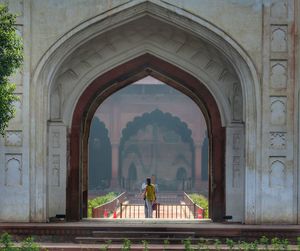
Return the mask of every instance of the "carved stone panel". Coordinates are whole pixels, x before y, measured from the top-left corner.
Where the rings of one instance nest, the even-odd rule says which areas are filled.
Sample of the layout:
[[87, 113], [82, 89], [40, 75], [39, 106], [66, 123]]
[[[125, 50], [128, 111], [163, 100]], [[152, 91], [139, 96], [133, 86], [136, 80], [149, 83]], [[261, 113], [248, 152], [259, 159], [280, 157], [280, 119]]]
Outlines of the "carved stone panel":
[[271, 51], [274, 52], [287, 52], [288, 45], [287, 34], [287, 26], [285, 25], [271, 25]]
[[52, 147], [55, 148], [59, 148], [60, 146], [60, 132], [58, 131], [52, 131], [52, 136], [51, 134], [52, 138]]
[[276, 150], [282, 150], [286, 149], [286, 133], [284, 132], [270, 132], [270, 148]]
[[286, 124], [286, 97], [272, 97], [270, 98], [271, 106], [270, 108], [271, 112], [271, 124], [274, 125], [278, 125], [282, 126]]
[[287, 72], [287, 61], [272, 61], [271, 64], [270, 79], [271, 87], [275, 89], [285, 89], [287, 86], [287, 79], [288, 81]]
[[52, 186], [60, 186], [60, 155], [56, 154], [53, 154], [52, 157], [52, 166], [50, 167], [51, 169], [51, 176]]
[[22, 155], [20, 154], [6, 154], [5, 157], [5, 186], [22, 186], [23, 181], [22, 180], [23, 173], [22, 166]]
[[242, 180], [241, 171], [241, 157], [239, 156], [233, 156], [233, 179], [232, 177], [233, 182], [232, 186], [235, 188], [237, 188], [241, 186], [241, 178]]
[[240, 84], [236, 83], [234, 83], [233, 86], [233, 91], [232, 104], [232, 108], [233, 120], [236, 121], [240, 121], [242, 120], [243, 108], [243, 103], [242, 92]]
[[48, 212], [49, 216], [54, 216], [57, 214], [65, 214], [66, 196], [66, 175], [67, 169], [66, 165], [67, 161], [67, 154], [66, 150], [67, 134], [66, 127], [60, 122], [49, 122], [49, 131], [48, 138], [49, 136], [48, 145], [48, 164], [47, 177], [49, 186], [48, 189]]
[[277, 1], [271, 4], [270, 12], [270, 16], [273, 18], [280, 19], [284, 19], [288, 17], [288, 8], [287, 1], [285, 0], [277, 0]]
[[269, 165], [269, 187], [272, 188], [284, 188], [286, 185], [286, 169], [285, 158], [280, 158], [272, 157], [274, 158], [270, 158]]
[[6, 131], [5, 138], [5, 145], [8, 146], [22, 146], [23, 138], [22, 131]]
[[236, 150], [240, 150], [241, 147], [240, 142], [241, 144], [241, 137], [240, 133], [234, 133], [233, 136], [233, 150], [238, 151]]

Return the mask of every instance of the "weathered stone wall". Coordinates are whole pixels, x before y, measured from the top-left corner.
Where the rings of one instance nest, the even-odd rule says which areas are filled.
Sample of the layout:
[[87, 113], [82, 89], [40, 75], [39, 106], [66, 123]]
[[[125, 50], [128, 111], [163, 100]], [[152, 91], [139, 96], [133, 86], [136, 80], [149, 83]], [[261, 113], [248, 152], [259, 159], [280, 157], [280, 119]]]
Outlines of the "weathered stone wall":
[[[232, 0], [223, 1], [213, 0], [152, 0], [116, 1], [78, 0], [11, 0], [7, 1], [12, 12], [19, 13], [17, 27], [24, 40], [25, 46], [25, 60], [23, 68], [13, 79], [17, 84], [16, 94], [20, 95], [20, 101], [16, 102], [17, 117], [11, 122], [4, 138], [0, 139], [0, 221], [46, 221], [50, 211], [55, 214], [64, 211], [66, 170], [66, 147], [68, 130], [76, 101], [83, 89], [99, 74], [134, 56], [122, 42], [113, 32], [107, 33], [112, 39], [110, 45], [119, 45], [109, 52], [113, 59], [104, 54], [99, 58], [94, 57], [87, 63], [80, 60], [93, 51], [91, 46], [97, 44], [97, 40], [91, 40], [97, 34], [99, 39], [111, 26], [120, 28], [126, 15], [131, 15], [131, 22], [135, 9], [129, 8], [144, 2], [155, 4], [157, 8], [151, 9], [152, 16], [164, 24], [165, 28], [171, 27], [176, 32], [189, 23], [185, 31], [189, 41], [183, 43], [182, 50], [171, 52], [171, 43], [165, 45], [165, 52], [160, 46], [164, 33], [155, 30], [156, 36], [151, 37], [151, 44], [136, 48], [140, 53], [144, 51], [152, 52], [169, 59], [205, 82], [215, 97], [222, 113], [223, 124], [227, 127], [226, 180], [227, 214], [232, 214], [235, 219], [251, 223], [299, 223], [300, 189], [298, 160], [300, 153], [298, 146], [300, 142], [299, 130], [300, 60], [298, 28], [300, 25], [299, 2], [295, 0]], [[190, 54], [200, 41], [213, 60], [205, 61], [204, 57], [192, 58]], [[238, 114], [240, 124], [233, 123], [235, 109], [230, 106], [233, 99], [243, 103], [242, 120]], [[47, 142], [54, 142], [50, 134], [56, 130], [60, 132], [61, 150], [57, 153]], [[238, 78], [242, 84], [224, 81], [224, 66], [228, 66], [228, 70], [231, 74], [231, 80]], [[240, 199], [238, 206], [232, 207], [232, 202], [237, 193]], [[63, 82], [55, 81], [65, 73], [69, 73], [62, 78]], [[170, 20], [161, 20], [167, 12]], [[60, 98], [58, 90], [67, 90]], [[246, 76], [245, 72], [251, 72], [252, 79]], [[235, 181], [236, 177], [241, 177], [241, 184]], [[241, 55], [241, 60], [237, 62], [236, 54]], [[132, 45], [139, 45], [138, 40], [134, 40]], [[231, 45], [226, 47], [220, 45], [226, 42]], [[59, 182], [54, 179], [59, 171]], [[123, 34], [123, 37], [130, 38], [130, 34]], [[167, 10], [160, 14], [160, 8]], [[173, 53], [173, 59], [166, 51]], [[206, 27], [202, 31], [196, 27]], [[77, 90], [73, 92], [75, 83]], [[128, 25], [125, 32], [130, 30]], [[212, 35], [205, 31], [212, 31]], [[141, 41], [145, 41], [147, 34]], [[248, 102], [255, 100], [255, 104]]]

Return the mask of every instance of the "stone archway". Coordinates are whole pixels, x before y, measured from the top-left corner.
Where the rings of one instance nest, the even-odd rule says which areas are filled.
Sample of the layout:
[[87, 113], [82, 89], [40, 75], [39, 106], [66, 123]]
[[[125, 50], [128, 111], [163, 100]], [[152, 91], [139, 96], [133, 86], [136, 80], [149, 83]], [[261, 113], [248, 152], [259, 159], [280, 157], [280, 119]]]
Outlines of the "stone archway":
[[189, 96], [198, 104], [202, 111], [206, 120], [208, 128], [211, 148], [210, 178], [210, 194], [211, 218], [215, 221], [222, 221], [225, 213], [225, 128], [222, 126], [220, 113], [215, 100], [211, 94], [201, 82], [186, 72], [177, 67], [149, 54], [145, 54], [119, 66], [95, 79], [84, 91], [79, 99], [74, 112], [70, 137], [70, 171], [67, 192], [67, 217], [71, 220], [79, 220], [82, 216], [80, 213], [82, 209], [81, 184], [85, 181], [80, 179], [80, 169], [84, 169], [87, 162], [87, 153], [82, 150], [86, 149], [88, 131], [89, 131], [91, 120], [96, 110], [103, 100], [118, 90], [143, 77], [150, 75], [162, 81]]
[[[119, 153], [119, 162], [118, 175], [122, 177], [122, 181], [126, 180], [126, 174], [130, 169], [132, 161], [136, 162], [138, 169], [138, 173], [136, 181], [136, 188], [147, 177], [156, 176], [156, 184], [159, 184], [160, 191], [177, 191], [178, 184], [174, 184], [180, 180], [180, 183], [184, 182], [189, 185], [182, 188], [182, 190], [194, 187], [194, 183], [201, 181], [195, 179], [195, 145], [192, 137], [192, 133], [187, 124], [178, 117], [168, 112], [166, 114], [157, 108], [150, 112], [146, 112], [130, 121], [122, 131], [122, 136], [120, 140]], [[199, 169], [196, 174], [200, 174]], [[179, 176], [175, 174], [179, 172]]]
[[[31, 158], [32, 162], [31, 217], [32, 221], [45, 221], [50, 212], [57, 213], [58, 203], [63, 204], [65, 200], [61, 198], [59, 203], [51, 200], [51, 210], [45, 206], [50, 199], [55, 197], [55, 193], [67, 194], [67, 215], [69, 219], [76, 220], [80, 219], [80, 206], [70, 210], [70, 206], [80, 203], [81, 183], [78, 172], [81, 168], [80, 145], [87, 139], [81, 140], [81, 134], [89, 122], [88, 118], [97, 104], [101, 103], [95, 90], [103, 91], [100, 96], [102, 100], [120, 88], [146, 75], [151, 75], [164, 81], [189, 96], [202, 108], [211, 127], [215, 126], [213, 115], [206, 111], [208, 107], [215, 107], [218, 116], [217, 123], [222, 132], [216, 133], [215, 140], [223, 139], [223, 147], [227, 149], [226, 156], [216, 156], [226, 166], [226, 181], [224, 173], [222, 182], [226, 184], [226, 203], [217, 204], [222, 210], [217, 214], [219, 218], [223, 217], [220, 212], [234, 215], [234, 219], [251, 223], [257, 222], [256, 209], [256, 191], [253, 187], [256, 181], [256, 167], [260, 161], [260, 157], [256, 151], [256, 145], [260, 142], [259, 133], [260, 116], [256, 111], [259, 106], [259, 91], [257, 75], [251, 60], [239, 45], [230, 37], [221, 30], [204, 20], [176, 7], [171, 7], [161, 2], [145, 1], [134, 1], [116, 8], [112, 16], [101, 15], [91, 19], [76, 27], [54, 44], [40, 61], [33, 78], [32, 101], [32, 121], [36, 126], [32, 128], [31, 138], [32, 146]], [[52, 142], [59, 143], [55, 145], [55, 151], [62, 153], [60, 157], [60, 167], [65, 173], [65, 177], [73, 177], [67, 180], [67, 192], [62, 187], [47, 190], [48, 174], [40, 167], [51, 169], [55, 163], [52, 155], [53, 147]], [[192, 86], [185, 81], [184, 74], [198, 82]], [[144, 30], [140, 23], [152, 28], [150, 33], [139, 32]], [[202, 89], [212, 100], [207, 100], [199, 93]], [[67, 134], [78, 143], [77, 147], [69, 142]], [[238, 196], [240, 204], [238, 207], [231, 207]], [[83, 93], [92, 99], [82, 101]], [[215, 181], [211, 181], [211, 189], [215, 191]], [[97, 81], [100, 88], [92, 89]], [[158, 64], [170, 65], [160, 69]], [[170, 69], [180, 72], [176, 76]], [[48, 194], [44, 197], [39, 197], [39, 194]], [[55, 137], [59, 142], [51, 140]]]

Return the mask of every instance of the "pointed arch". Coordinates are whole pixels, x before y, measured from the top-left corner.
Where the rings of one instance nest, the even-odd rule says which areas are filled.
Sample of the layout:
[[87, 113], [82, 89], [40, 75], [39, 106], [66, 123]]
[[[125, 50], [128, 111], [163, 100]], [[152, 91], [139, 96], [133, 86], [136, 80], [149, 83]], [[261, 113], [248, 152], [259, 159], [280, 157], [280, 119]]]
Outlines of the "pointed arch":
[[[144, 16], [149, 16], [174, 27], [178, 30], [188, 32], [192, 38], [202, 40], [209, 45], [211, 50], [216, 52], [226, 63], [231, 66], [237, 76], [241, 86], [243, 102], [243, 118], [245, 129], [245, 186], [245, 192], [247, 196], [243, 198], [245, 206], [245, 223], [256, 223], [256, 190], [252, 188], [256, 181], [256, 167], [260, 165], [261, 157], [255, 147], [260, 144], [260, 127], [261, 117], [257, 110], [260, 105], [260, 89], [257, 72], [251, 58], [240, 45], [225, 32], [207, 21], [180, 8], [161, 1], [151, 1], [134, 0], [113, 9], [109, 16], [105, 12], [78, 25], [58, 39], [56, 43], [44, 54], [33, 73], [33, 81], [30, 101], [32, 109], [31, 114], [31, 121], [35, 126], [31, 127], [31, 143], [32, 149], [30, 157], [33, 171], [32, 180], [31, 198], [35, 199], [37, 194], [46, 194], [47, 187], [48, 145], [47, 137], [43, 137], [49, 130], [47, 121], [51, 118], [50, 105], [51, 92], [56, 90], [56, 82], [58, 78], [60, 69], [63, 69], [67, 59], [80, 47], [92, 39], [112, 29]], [[173, 84], [179, 90], [193, 98], [198, 105], [203, 108], [210, 106], [205, 99], [201, 101], [202, 95], [198, 92], [205, 87], [205, 93], [209, 93], [216, 105], [221, 124], [226, 125], [230, 114], [230, 109], [224, 110], [226, 100], [219, 95], [223, 93], [219, 86], [211, 86], [212, 80], [202, 81], [206, 76], [218, 73], [219, 80], [230, 79], [225, 71], [220, 71], [219, 62], [211, 61], [207, 64], [206, 71], [199, 73], [199, 69], [170, 54], [163, 54], [162, 48], [139, 46], [128, 58], [121, 53], [109, 62], [104, 62], [100, 67], [79, 79], [82, 86], [73, 94], [67, 97], [70, 101], [66, 119], [59, 118], [55, 121], [61, 121], [62, 125], [71, 130], [70, 137], [81, 143], [81, 133], [86, 121], [78, 122], [80, 116], [87, 112], [80, 109], [88, 109], [86, 105], [79, 109], [76, 104], [80, 102], [80, 98], [94, 83], [100, 76], [104, 77], [102, 84], [107, 87], [112, 87], [109, 93], [103, 93], [102, 100], [123, 85], [126, 77], [129, 82], [134, 80], [133, 73], [134, 67], [136, 72], [145, 76], [150, 72], [145, 73], [148, 62], [136, 69], [138, 60], [148, 55], [152, 55], [155, 59], [156, 63], [151, 66], [151, 74], [158, 74], [162, 80], [166, 76], [170, 77], [170, 84], [180, 82], [182, 78], [181, 74], [172, 75], [171, 72], [163, 72], [154, 65], [163, 62], [173, 66], [201, 82], [202, 86], [186, 86], [178, 84]], [[47, 197], [45, 196], [39, 200], [33, 202], [31, 209], [31, 220], [36, 221], [45, 221], [47, 216], [45, 205], [47, 204]], [[78, 175], [74, 174], [74, 180], [68, 180], [67, 185], [68, 200], [67, 205], [75, 204], [81, 199], [76, 196], [70, 200], [70, 191], [76, 194], [80, 192], [73, 183], [78, 182]], [[79, 170], [80, 163], [75, 163], [68, 163], [69, 176]], [[72, 212], [67, 210], [70, 219], [77, 220], [81, 210], [76, 206]], [[118, 74], [120, 64], [129, 68], [127, 73]], [[213, 137], [223, 140], [225, 136], [217, 136], [226, 133], [224, 128]], [[110, 71], [111, 75], [114, 71], [119, 78], [105, 77]], [[208, 123], [213, 123], [214, 117], [207, 114]], [[46, 167], [42, 172], [34, 172], [41, 167]], [[37, 140], [36, 136], [40, 134], [42, 140]], [[70, 150], [74, 155], [74, 149]], [[68, 143], [70, 148], [74, 148]], [[225, 206], [220, 204], [220, 208]]]

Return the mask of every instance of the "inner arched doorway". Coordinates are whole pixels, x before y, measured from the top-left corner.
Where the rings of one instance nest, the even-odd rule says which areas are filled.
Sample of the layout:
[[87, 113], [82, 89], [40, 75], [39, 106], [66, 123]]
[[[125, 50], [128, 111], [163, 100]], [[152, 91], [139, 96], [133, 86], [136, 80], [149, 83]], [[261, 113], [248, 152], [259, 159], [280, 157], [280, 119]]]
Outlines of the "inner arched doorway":
[[[147, 177], [155, 176], [156, 184], [159, 188], [160, 192], [165, 191], [172, 192], [177, 191], [192, 190], [191, 185], [195, 183], [195, 145], [192, 137], [192, 133], [187, 124], [178, 117], [168, 112], [165, 113], [158, 109], [144, 113], [140, 116], [136, 116], [132, 121], [128, 122], [126, 126], [122, 131], [122, 136], [120, 141], [119, 154], [119, 176], [122, 180], [122, 188], [130, 188], [139, 187], [141, 182]], [[134, 183], [126, 175], [131, 167], [133, 161], [138, 168], [137, 178]], [[186, 185], [182, 186], [183, 182]]]
[[210, 214], [213, 221], [222, 221], [225, 211], [225, 130], [221, 122], [221, 116], [216, 101], [208, 89], [196, 78], [187, 72], [161, 59], [149, 54], [145, 54], [116, 67], [98, 77], [87, 87], [78, 100], [73, 116], [71, 128], [70, 141], [70, 170], [67, 182], [67, 218], [70, 220], [78, 220], [84, 216], [83, 210], [85, 187], [81, 185], [86, 183], [87, 161], [87, 145], [89, 132], [91, 121], [96, 110], [101, 103], [109, 96], [118, 90], [146, 76], [150, 75], [158, 79], [180, 91], [190, 97], [199, 106], [203, 113], [205, 118], [208, 130], [208, 136], [210, 143], [210, 159], [209, 168], [210, 172], [209, 187]]

